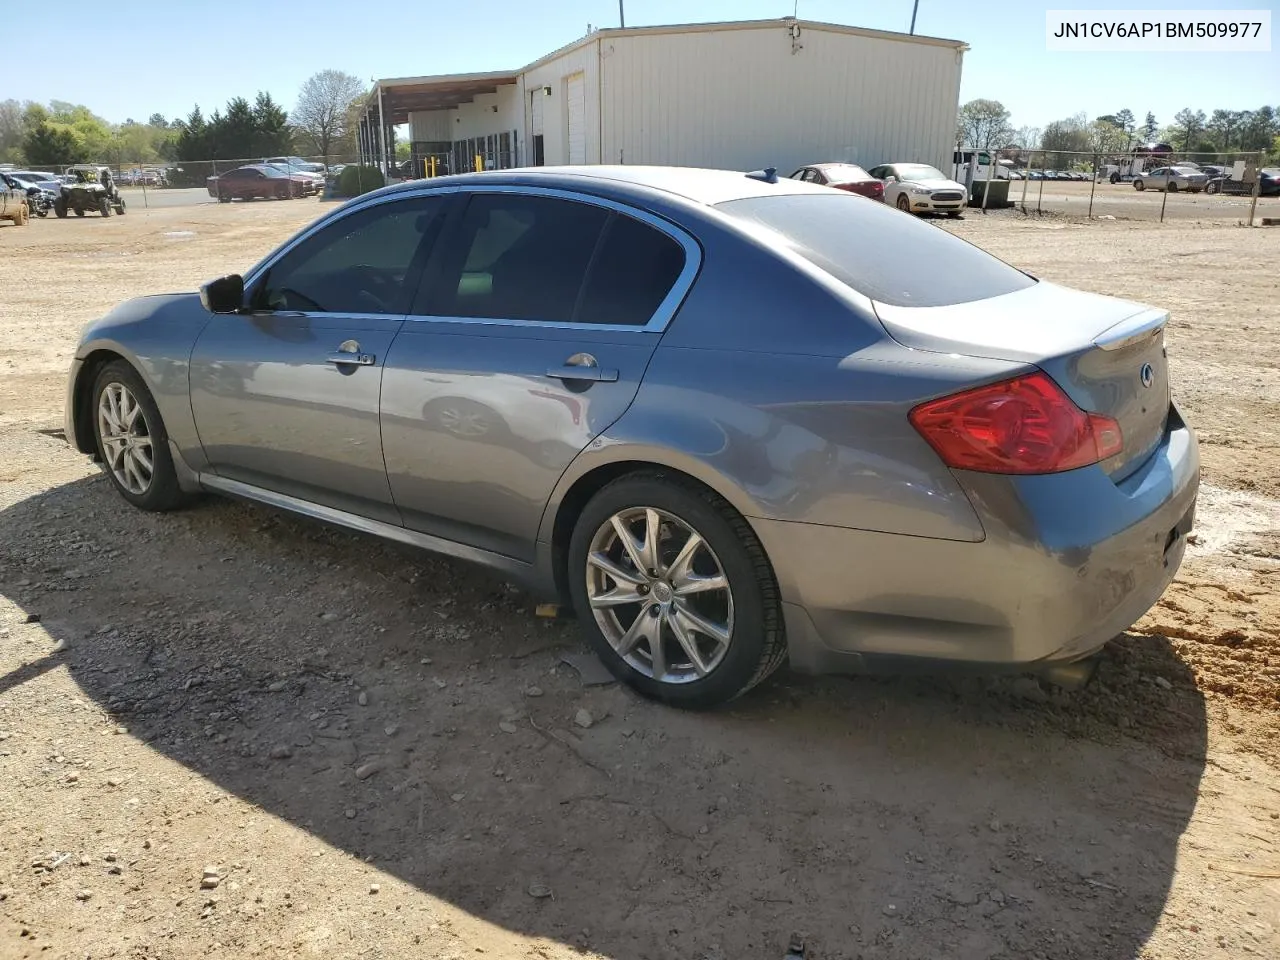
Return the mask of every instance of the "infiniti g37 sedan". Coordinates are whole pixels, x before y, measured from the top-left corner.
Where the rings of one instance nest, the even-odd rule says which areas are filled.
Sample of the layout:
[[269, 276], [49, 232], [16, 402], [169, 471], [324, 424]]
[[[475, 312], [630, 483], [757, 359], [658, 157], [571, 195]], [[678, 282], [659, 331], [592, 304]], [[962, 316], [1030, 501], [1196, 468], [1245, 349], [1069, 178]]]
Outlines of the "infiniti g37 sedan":
[[145, 510], [170, 510], [202, 491], [233, 495], [488, 566], [578, 613], [589, 641], [613, 672], [649, 696], [686, 707], [721, 703], [751, 688], [787, 660], [802, 672], [835, 672], [944, 662], [980, 670], [1054, 671], [1084, 662], [1151, 607], [1177, 571], [1191, 525], [1199, 480], [1197, 442], [1169, 397], [1163, 311], [1041, 282], [928, 223], [852, 194], [765, 174], [627, 166], [489, 172], [390, 186], [328, 213], [250, 269], [189, 292], [128, 301], [85, 330], [69, 376], [67, 438], [100, 462], [122, 498]]

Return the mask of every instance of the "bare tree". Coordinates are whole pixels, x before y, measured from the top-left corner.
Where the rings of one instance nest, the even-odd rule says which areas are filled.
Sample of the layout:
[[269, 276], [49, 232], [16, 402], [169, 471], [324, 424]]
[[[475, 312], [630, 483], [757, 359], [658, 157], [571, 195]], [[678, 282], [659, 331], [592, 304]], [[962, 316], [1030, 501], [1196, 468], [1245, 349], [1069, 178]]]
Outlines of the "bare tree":
[[1008, 143], [1014, 133], [1010, 125], [1010, 112], [998, 101], [976, 98], [960, 107], [957, 124], [957, 138], [962, 145], [981, 150], [988, 150]]
[[291, 116], [293, 123], [310, 138], [319, 154], [328, 157], [334, 144], [346, 138], [352, 115], [351, 104], [365, 93], [365, 85], [359, 78], [341, 71], [329, 69], [315, 74], [304, 83]]

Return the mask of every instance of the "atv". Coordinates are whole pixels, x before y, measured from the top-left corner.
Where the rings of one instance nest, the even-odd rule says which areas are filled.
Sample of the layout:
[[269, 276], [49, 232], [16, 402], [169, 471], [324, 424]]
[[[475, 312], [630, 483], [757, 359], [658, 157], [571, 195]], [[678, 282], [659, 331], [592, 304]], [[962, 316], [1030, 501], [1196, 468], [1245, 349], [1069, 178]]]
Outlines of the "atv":
[[109, 167], [85, 164], [68, 167], [65, 172], [75, 178], [73, 183], [63, 185], [59, 196], [54, 203], [54, 211], [59, 218], [65, 218], [71, 210], [78, 216], [84, 216], [87, 211], [99, 212], [103, 217], [111, 217], [112, 211], [123, 216], [126, 211], [126, 204], [115, 183]]

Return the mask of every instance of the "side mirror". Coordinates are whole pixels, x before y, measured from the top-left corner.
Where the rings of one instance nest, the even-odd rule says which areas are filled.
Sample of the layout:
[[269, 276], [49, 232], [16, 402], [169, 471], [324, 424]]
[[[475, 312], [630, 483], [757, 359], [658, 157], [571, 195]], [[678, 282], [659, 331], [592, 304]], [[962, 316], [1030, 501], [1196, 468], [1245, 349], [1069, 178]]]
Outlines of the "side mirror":
[[239, 312], [243, 308], [245, 291], [243, 277], [237, 273], [213, 280], [203, 285], [200, 290], [201, 303], [208, 312], [218, 314], [231, 314]]
[[892, 174], [887, 174], [884, 179], [886, 183], [894, 183], [898, 182], [897, 176]]

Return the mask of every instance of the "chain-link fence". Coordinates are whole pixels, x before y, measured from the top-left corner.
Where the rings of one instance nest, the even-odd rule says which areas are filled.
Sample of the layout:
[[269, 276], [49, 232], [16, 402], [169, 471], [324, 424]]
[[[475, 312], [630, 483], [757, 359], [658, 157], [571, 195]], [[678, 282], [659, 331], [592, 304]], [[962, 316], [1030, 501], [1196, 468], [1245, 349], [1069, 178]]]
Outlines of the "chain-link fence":
[[1013, 207], [1030, 214], [1055, 214], [1095, 219], [1164, 220], [1207, 220], [1250, 224], [1265, 216], [1280, 216], [1280, 165], [1269, 167], [1265, 153], [1191, 153], [1159, 152], [1118, 155], [1063, 151], [1026, 151], [996, 160], [995, 165], [957, 155], [956, 179], [968, 185], [974, 205], [988, 209]]
[[[360, 163], [357, 155], [334, 154], [327, 156], [278, 155], [269, 157], [216, 158], [201, 160], [133, 161], [124, 160], [111, 163], [80, 165], [82, 172], [78, 173], [74, 167], [48, 166], [34, 168], [49, 174], [50, 178], [72, 184], [79, 176], [98, 180], [100, 167], [107, 167], [113, 181], [134, 207], [169, 206], [211, 201], [218, 197], [217, 178], [241, 167], [255, 165], [270, 165], [286, 175], [305, 183], [302, 195], [333, 193], [337, 179], [345, 166]], [[448, 173], [460, 158], [441, 155], [432, 162], [412, 156], [399, 160], [386, 171], [386, 180], [412, 179]]]

